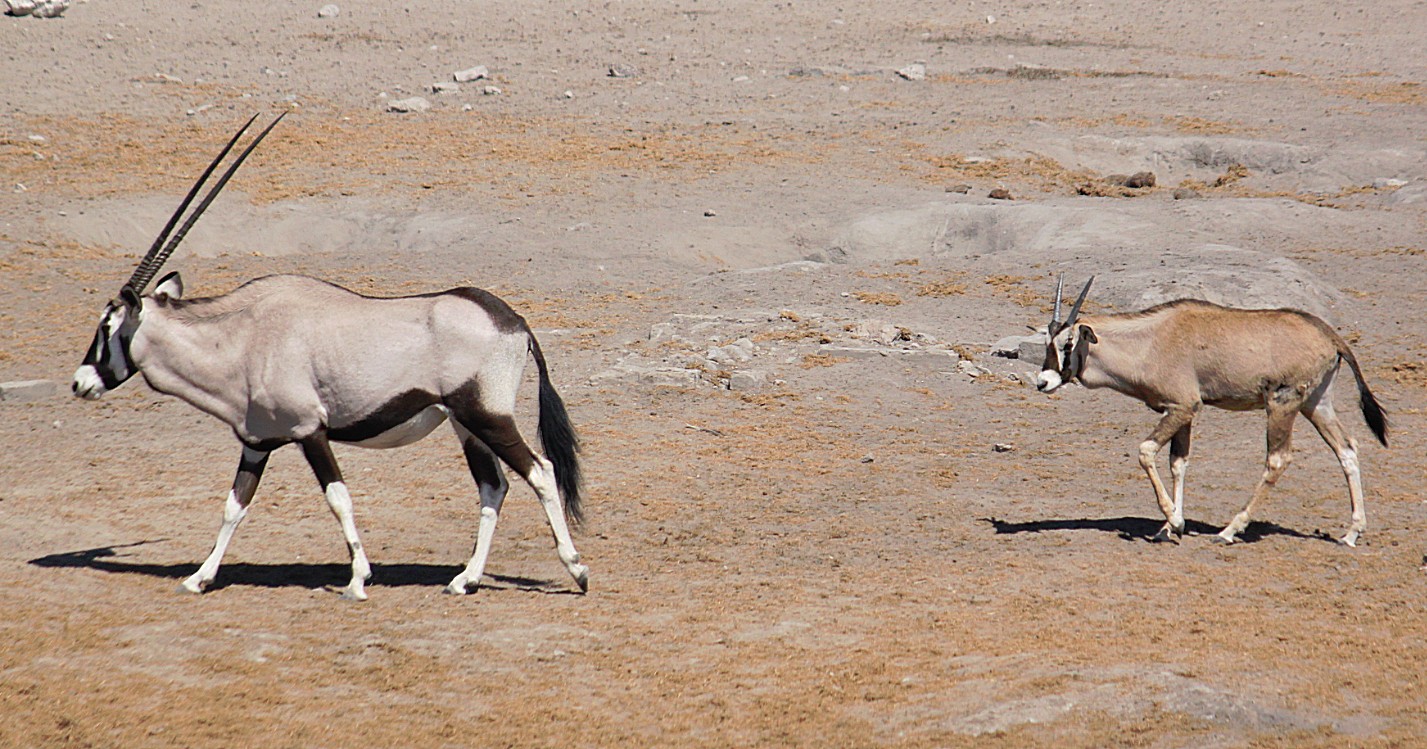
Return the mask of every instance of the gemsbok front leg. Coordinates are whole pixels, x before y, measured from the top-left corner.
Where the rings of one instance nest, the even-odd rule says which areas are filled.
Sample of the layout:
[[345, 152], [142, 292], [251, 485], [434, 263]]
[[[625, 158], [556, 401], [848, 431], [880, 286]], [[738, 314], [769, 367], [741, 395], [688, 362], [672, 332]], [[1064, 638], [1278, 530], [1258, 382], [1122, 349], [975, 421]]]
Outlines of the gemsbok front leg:
[[225, 504], [223, 520], [214, 547], [197, 572], [185, 579], [181, 585], [181, 590], [197, 594], [202, 593], [215, 578], [222, 559], [236, 529], [246, 515], [248, 507], [256, 491], [270, 453], [244, 446], [238, 470]]
[[489, 554], [500, 510], [508, 490], [508, 482], [496, 456], [484, 443], [459, 424], [453, 421], [453, 427], [460, 441], [470, 470], [478, 486], [480, 501], [480, 519], [474, 552], [465, 569], [449, 583], [444, 592], [452, 594], [464, 594], [478, 586]]
[[342, 594], [343, 598], [360, 601], [368, 600], [363, 586], [371, 576], [371, 568], [355, 527], [352, 502], [331, 449], [327, 436], [321, 431], [300, 442], [305, 457], [321, 485], [329, 507], [339, 522], [350, 553], [352, 565], [352, 579]]
[[[1188, 447], [1188, 431], [1197, 410], [1193, 407], [1170, 406], [1148, 438], [1139, 447], [1139, 463], [1151, 482], [1158, 503], [1167, 522], [1151, 540], [1158, 542], [1171, 541], [1171, 533], [1176, 537], [1183, 537], [1184, 523], [1182, 512], [1182, 485], [1184, 462], [1179, 463], [1179, 471], [1175, 471], [1176, 461], [1182, 458], [1187, 461]], [[1156, 469], [1156, 460], [1160, 451], [1172, 438], [1175, 443], [1171, 450], [1171, 470], [1175, 483], [1175, 498], [1170, 497]], [[1178, 438], [1182, 430], [1185, 436], [1182, 441]], [[1182, 445], [1183, 455], [1178, 452]]]

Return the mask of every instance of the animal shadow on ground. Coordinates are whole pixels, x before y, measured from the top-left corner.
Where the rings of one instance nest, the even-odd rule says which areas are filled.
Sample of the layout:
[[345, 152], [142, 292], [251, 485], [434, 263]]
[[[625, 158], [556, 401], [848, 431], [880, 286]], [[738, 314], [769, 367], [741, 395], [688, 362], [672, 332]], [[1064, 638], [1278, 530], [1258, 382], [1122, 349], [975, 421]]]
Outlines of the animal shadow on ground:
[[[239, 562], [224, 565], [210, 591], [230, 586], [326, 588], [340, 590], [352, 574], [350, 565], [341, 563], [319, 564], [256, 564]], [[45, 568], [86, 568], [112, 573], [135, 574], [180, 580], [189, 576], [197, 569], [197, 563], [159, 564], [122, 561], [121, 549], [128, 549], [167, 540], [159, 540], [57, 553], [29, 560], [29, 564]], [[464, 568], [458, 565], [408, 564], [388, 564], [372, 563], [371, 587], [444, 586]], [[578, 591], [557, 587], [555, 581], [487, 573], [482, 587], [492, 589], [513, 589], [555, 595], [576, 595]]]
[[[1122, 539], [1128, 541], [1150, 541], [1164, 525], [1165, 521], [1138, 517], [1062, 519], [1052, 519], [1021, 522], [1012, 522], [992, 517], [978, 519], [991, 525], [998, 535], [1070, 530], [1090, 530], [1115, 533]], [[1267, 522], [1253, 521], [1236, 539], [1236, 543], [1252, 543], [1270, 536], [1287, 536], [1295, 538], [1316, 539], [1336, 543], [1332, 536], [1318, 529], [1310, 534]], [[1220, 527], [1193, 520], [1186, 520], [1186, 535], [1213, 535], [1221, 531]]]

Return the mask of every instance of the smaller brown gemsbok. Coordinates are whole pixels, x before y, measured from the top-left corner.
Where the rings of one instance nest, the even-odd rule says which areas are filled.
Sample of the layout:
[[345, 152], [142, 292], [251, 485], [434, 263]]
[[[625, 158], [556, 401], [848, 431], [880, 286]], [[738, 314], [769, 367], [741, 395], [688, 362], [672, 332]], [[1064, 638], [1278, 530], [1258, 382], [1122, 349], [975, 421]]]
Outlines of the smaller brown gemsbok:
[[[93, 342], [73, 378], [73, 393], [94, 400], [139, 372], [154, 390], [175, 396], [227, 423], [243, 447], [214, 548], [196, 572], [181, 583], [184, 590], [201, 594], [214, 579], [228, 544], [248, 510], [271, 452], [289, 443], [299, 444], [338, 520], [352, 559], [352, 576], [343, 596], [364, 601], [371, 568], [355, 525], [351, 498], [329, 443], [335, 441], [375, 448], [392, 448], [417, 442], [450, 418], [478, 488], [481, 508], [475, 549], [465, 568], [446, 586], [447, 593], [464, 594], [479, 585], [508, 483], [500, 463], [509, 466], [534, 489], [554, 535], [557, 554], [582, 592], [588, 587], [588, 570], [574, 546], [566, 523], [581, 520], [578, 442], [563, 402], [550, 381], [541, 347], [524, 319], [494, 294], [470, 287], [404, 297], [372, 298], [314, 278], [287, 274], [258, 278], [223, 296], [187, 299], [177, 272], [163, 277], [147, 295], [145, 289], [177, 244], [281, 115], [240, 153], [175, 234], [169, 235], [198, 192], [253, 120], [244, 125], [201, 175], [121, 291], [103, 310]], [[544, 456], [530, 448], [517, 429], [513, 411], [527, 356], [534, 359], [538, 374], [538, 433]]]
[[[1352, 547], [1367, 528], [1356, 441], [1347, 434], [1333, 409], [1331, 391], [1342, 361], [1347, 363], [1357, 381], [1362, 414], [1376, 438], [1386, 447], [1388, 426], [1386, 415], [1364, 381], [1360, 366], [1346, 342], [1323, 319], [1295, 309], [1236, 309], [1185, 298], [1131, 313], [1081, 316], [1079, 312], [1091, 284], [1087, 282], [1066, 320], [1060, 320], [1063, 279], [1058, 282], [1045, 359], [1036, 386], [1046, 394], [1073, 380], [1089, 388], [1107, 387], [1142, 401], [1164, 416], [1139, 449], [1139, 463], [1148, 476], [1167, 522], [1153, 539], [1162, 542], [1184, 534], [1183, 489], [1194, 419], [1204, 404], [1235, 411], [1264, 410], [1267, 415], [1267, 454], [1264, 473], [1247, 504], [1214, 540], [1230, 543], [1247, 527], [1252, 510], [1271, 490], [1291, 462], [1291, 437], [1297, 414], [1305, 416], [1335, 453], [1348, 482], [1352, 524], [1341, 542]], [[1171, 447], [1172, 499], [1156, 471], [1155, 459], [1167, 441]]]

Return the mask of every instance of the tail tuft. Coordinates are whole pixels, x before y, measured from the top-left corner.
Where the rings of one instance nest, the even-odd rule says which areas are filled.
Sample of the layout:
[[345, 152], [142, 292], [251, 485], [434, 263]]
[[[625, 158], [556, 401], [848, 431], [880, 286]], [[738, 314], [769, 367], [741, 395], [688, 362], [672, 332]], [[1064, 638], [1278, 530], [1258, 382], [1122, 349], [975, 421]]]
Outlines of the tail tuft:
[[579, 441], [562, 400], [549, 378], [546, 363], [537, 341], [532, 333], [530, 337], [530, 350], [536, 362], [539, 378], [539, 397], [538, 436], [544, 453], [553, 466], [567, 521], [573, 526], [582, 525], [584, 518], [581, 497], [582, 476], [578, 458]]
[[1386, 413], [1369, 389], [1364, 381], [1359, 378], [1359, 391], [1362, 413], [1367, 424], [1380, 443], [1384, 446], [1388, 446], [1387, 436], [1389, 425]]

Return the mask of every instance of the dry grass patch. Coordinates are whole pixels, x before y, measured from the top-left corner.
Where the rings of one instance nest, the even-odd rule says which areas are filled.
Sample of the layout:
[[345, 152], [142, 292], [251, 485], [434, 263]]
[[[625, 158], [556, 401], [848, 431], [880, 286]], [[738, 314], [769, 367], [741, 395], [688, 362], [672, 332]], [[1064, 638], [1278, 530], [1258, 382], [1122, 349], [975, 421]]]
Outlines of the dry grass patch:
[[903, 301], [898, 294], [886, 292], [870, 292], [858, 291], [853, 293], [853, 296], [863, 303], [887, 306], [897, 306], [903, 303]]

